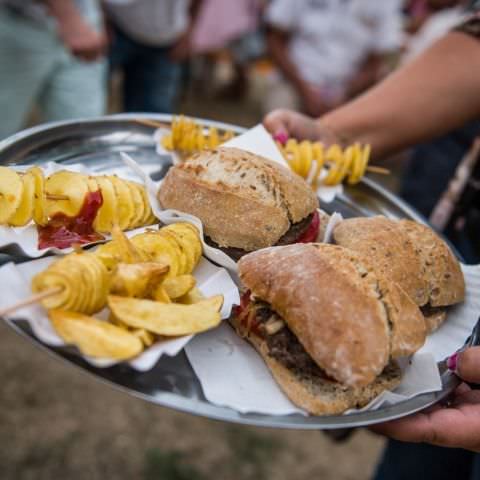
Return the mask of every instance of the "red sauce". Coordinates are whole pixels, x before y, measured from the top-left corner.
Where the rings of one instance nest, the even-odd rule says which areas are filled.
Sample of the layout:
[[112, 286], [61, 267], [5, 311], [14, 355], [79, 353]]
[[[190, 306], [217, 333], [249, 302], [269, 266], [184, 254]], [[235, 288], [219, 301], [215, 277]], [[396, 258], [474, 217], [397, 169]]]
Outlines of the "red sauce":
[[250, 309], [251, 301], [250, 297], [251, 293], [248, 289], [241, 297], [240, 301], [240, 305], [234, 305], [233, 310], [234, 315], [238, 318], [242, 325], [248, 329], [251, 332], [262, 338], [263, 338], [263, 333], [260, 328], [260, 323], [256, 317], [255, 312]]
[[104, 237], [95, 231], [93, 227], [93, 223], [97, 214], [103, 203], [103, 198], [100, 190], [87, 193], [82, 207], [78, 215], [71, 217], [61, 213], [53, 214], [46, 226], [37, 226], [39, 239], [38, 244], [39, 249], [54, 247], [62, 249], [67, 248], [75, 244], [83, 244], [105, 239]]
[[296, 243], [310, 243], [315, 242], [318, 235], [319, 230], [320, 226], [320, 217], [318, 211], [315, 211], [313, 215], [312, 220], [309, 226], [305, 232], [296, 240]]

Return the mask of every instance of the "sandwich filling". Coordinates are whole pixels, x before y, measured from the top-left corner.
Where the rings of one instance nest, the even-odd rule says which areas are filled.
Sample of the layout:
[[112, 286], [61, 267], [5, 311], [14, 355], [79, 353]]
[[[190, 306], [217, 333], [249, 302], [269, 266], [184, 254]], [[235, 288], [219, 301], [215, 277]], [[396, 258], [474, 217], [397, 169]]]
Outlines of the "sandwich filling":
[[237, 322], [241, 324], [244, 336], [254, 335], [263, 340], [268, 348], [268, 355], [298, 376], [313, 377], [318, 377], [324, 380], [336, 381], [327, 376], [325, 372], [315, 363], [294, 334], [288, 327], [280, 315], [271, 309], [269, 304], [257, 299], [252, 299], [251, 292], [247, 291], [242, 295], [240, 306], [236, 306], [233, 311], [233, 315], [237, 318]]
[[[320, 217], [318, 212], [316, 209], [314, 212], [299, 222], [293, 224], [290, 228], [278, 241], [274, 246], [280, 246], [298, 243], [310, 243], [316, 241], [320, 227]], [[205, 239], [206, 243], [213, 247], [221, 250], [236, 261], [238, 261], [243, 256], [251, 252], [235, 247], [221, 247], [210, 238], [206, 237]]]

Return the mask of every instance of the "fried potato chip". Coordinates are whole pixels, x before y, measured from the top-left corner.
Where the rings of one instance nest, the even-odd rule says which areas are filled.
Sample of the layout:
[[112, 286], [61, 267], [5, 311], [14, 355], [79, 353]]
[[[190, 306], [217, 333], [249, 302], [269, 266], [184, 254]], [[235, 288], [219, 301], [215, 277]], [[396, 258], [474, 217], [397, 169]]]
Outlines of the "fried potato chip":
[[150, 332], [144, 329], [132, 329], [131, 328], [130, 333], [134, 335], [141, 340], [144, 346], [148, 348], [149, 347], [155, 342], [155, 336]]
[[209, 299], [190, 305], [161, 303], [150, 300], [126, 298], [110, 295], [108, 299], [108, 303], [114, 315], [129, 326], [137, 328], [143, 328], [149, 331], [160, 335], [169, 336], [187, 335], [204, 331], [217, 326], [221, 320], [221, 314], [213, 307], [218, 300]]
[[183, 249], [188, 259], [187, 264], [188, 266], [193, 261], [192, 266], [190, 271], [186, 271], [185, 273], [191, 273], [194, 269], [201, 257], [202, 253], [202, 246], [199, 233], [195, 226], [187, 223], [176, 223], [163, 227], [162, 230], [167, 231], [176, 236], [177, 240], [183, 247]]
[[145, 226], [149, 224], [148, 222], [150, 217], [152, 213], [152, 209], [151, 208], [150, 203], [146, 189], [143, 185], [137, 184], [136, 185], [138, 190], [142, 198], [142, 199], [144, 206], [144, 213], [139, 226]]
[[89, 184], [91, 191], [101, 190], [103, 202], [102, 205], [97, 213], [94, 223], [94, 227], [97, 232], [108, 233], [112, 232], [113, 227], [118, 224], [117, 199], [115, 190], [113, 185], [108, 176], [89, 177]]
[[165, 229], [160, 229], [157, 234], [165, 239], [169, 244], [171, 248], [174, 253], [174, 257], [178, 265], [178, 270], [177, 275], [181, 275], [185, 273], [185, 271], [187, 264], [187, 259], [184, 253], [182, 248], [174, 235], [168, 231], [164, 230]]
[[38, 225], [44, 225], [47, 223], [48, 219], [46, 208], [45, 183], [45, 178], [43, 172], [40, 168], [35, 166], [31, 168], [26, 172], [33, 176], [35, 185], [34, 202], [33, 218], [34, 222]]
[[110, 292], [121, 296], [134, 297], [143, 297], [157, 285], [161, 282], [163, 278], [169, 269], [168, 265], [164, 265], [157, 263], [143, 263], [131, 264], [119, 263], [113, 275]]
[[162, 284], [162, 286], [170, 299], [176, 299], [185, 295], [193, 288], [195, 287], [196, 283], [195, 278], [191, 275], [185, 274], [187, 275], [181, 275], [177, 277], [171, 277], [166, 279]]
[[159, 231], [151, 231], [133, 236], [130, 240], [137, 248], [150, 257], [151, 261], [169, 265], [170, 269], [168, 276], [177, 276], [180, 272], [178, 257], [178, 249], [173, 248], [171, 242], [168, 241], [157, 232]]
[[75, 345], [83, 354], [94, 357], [107, 358], [119, 360], [125, 360], [136, 356], [143, 351], [143, 344], [140, 338], [126, 330], [106, 322], [79, 313], [60, 310], [50, 310], [49, 317], [53, 326], [59, 335], [66, 343]]
[[32, 220], [35, 202], [35, 177], [29, 172], [27, 172], [20, 177], [23, 185], [23, 190], [20, 203], [13, 216], [10, 217], [9, 224], [13, 226], [24, 226]]
[[205, 300], [205, 297], [196, 286], [192, 289], [188, 293], [181, 297], [176, 299], [176, 302], [189, 305], [197, 303], [203, 300]]
[[134, 244], [117, 225], [112, 229], [112, 236], [117, 248], [117, 252], [120, 258], [123, 263], [138, 263], [147, 261], [151, 258], [149, 254], [138, 248]]
[[63, 170], [54, 173], [46, 179], [45, 185], [45, 189], [47, 196], [66, 196], [69, 200], [46, 200], [46, 214], [50, 217], [57, 213], [61, 213], [72, 217], [78, 215], [83, 205], [89, 189], [86, 176], [76, 172]]
[[[153, 291], [152, 296], [151, 294], [152, 299], [158, 302], [165, 303], [172, 303], [170, 298], [163, 286], [163, 285], [159, 284]], [[177, 277], [172, 277], [175, 278]]]
[[127, 181], [126, 184], [130, 190], [134, 205], [134, 215], [131, 223], [129, 228], [131, 229], [136, 228], [142, 225], [143, 218], [144, 214], [145, 205], [144, 204], [142, 195], [137, 187], [135, 182]]
[[14, 216], [21, 203], [24, 187], [19, 174], [13, 170], [7, 167], [0, 166], [0, 224], [6, 224], [9, 222], [10, 218]]
[[115, 174], [107, 177], [113, 185], [117, 201], [117, 218], [119, 227], [123, 230], [129, 230], [135, 215], [135, 205], [130, 190], [125, 181], [119, 178]]

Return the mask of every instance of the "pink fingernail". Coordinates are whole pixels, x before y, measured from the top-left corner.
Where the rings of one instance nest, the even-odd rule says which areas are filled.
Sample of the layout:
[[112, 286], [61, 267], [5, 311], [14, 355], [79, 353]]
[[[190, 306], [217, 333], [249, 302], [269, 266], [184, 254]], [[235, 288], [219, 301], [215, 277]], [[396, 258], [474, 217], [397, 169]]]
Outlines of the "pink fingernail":
[[282, 144], [283, 146], [288, 140], [288, 135], [286, 132], [282, 131], [278, 132], [273, 136], [274, 140]]
[[454, 371], [456, 371], [458, 353], [455, 353], [447, 359], [446, 363], [449, 370]]

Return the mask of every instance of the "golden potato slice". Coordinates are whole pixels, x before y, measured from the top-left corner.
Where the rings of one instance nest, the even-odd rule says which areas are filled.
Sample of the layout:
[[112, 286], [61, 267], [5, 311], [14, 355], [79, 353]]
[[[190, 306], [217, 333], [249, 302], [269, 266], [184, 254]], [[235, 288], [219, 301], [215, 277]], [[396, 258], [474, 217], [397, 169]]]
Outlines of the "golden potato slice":
[[146, 189], [143, 185], [139, 184], [135, 184], [142, 198], [143, 203], [144, 207], [144, 212], [143, 216], [141, 220], [141, 225], [139, 226], [144, 226], [149, 225], [149, 219], [152, 213], [152, 211], [150, 203]]
[[176, 262], [178, 263], [178, 271], [177, 275], [181, 275], [185, 273], [187, 264], [187, 259], [184, 253], [182, 248], [174, 235], [167, 231], [161, 229], [158, 231], [158, 235], [164, 238], [169, 243], [171, 248], [174, 253]]
[[117, 264], [122, 261], [117, 242], [111, 241], [106, 243], [99, 246], [94, 252], [94, 253], [107, 269], [111, 271], [115, 269]]
[[35, 166], [29, 169], [27, 173], [31, 174], [34, 178], [35, 187], [34, 198], [34, 203], [33, 218], [34, 222], [38, 225], [45, 225], [48, 221], [46, 209], [45, 184], [45, 178], [43, 172], [40, 168]]
[[151, 294], [152, 299], [158, 302], [165, 303], [172, 303], [171, 300], [166, 291], [163, 287], [163, 285], [159, 284], [153, 291], [152, 296]]
[[[186, 223], [175, 223], [164, 227], [161, 229], [176, 234], [179, 242], [184, 246], [184, 250], [189, 252], [192, 251], [194, 260], [192, 270], [194, 269], [201, 257], [202, 253], [202, 246], [199, 232], [194, 225]], [[185, 273], [191, 273], [190, 271]]]
[[[72, 217], [78, 215], [85, 201], [86, 196], [89, 190], [86, 176], [76, 172], [62, 170], [51, 175], [45, 182], [45, 190], [47, 197], [46, 204], [46, 213], [49, 218], [58, 212]], [[48, 200], [49, 194], [51, 196], [60, 195], [68, 197], [68, 200]]]
[[14, 216], [21, 203], [24, 187], [19, 174], [13, 170], [7, 167], [0, 166], [0, 224], [5, 224], [9, 223], [10, 218]]
[[12, 226], [24, 226], [32, 220], [35, 202], [35, 178], [31, 173], [27, 172], [20, 177], [23, 185], [23, 192], [21, 197], [21, 201], [15, 213], [9, 220], [9, 224]]
[[136, 297], [143, 297], [157, 285], [161, 282], [163, 278], [170, 268], [166, 265], [154, 263], [147, 263], [129, 264], [119, 263], [113, 276], [111, 285], [110, 292], [121, 296]]
[[125, 181], [114, 175], [108, 177], [114, 188], [117, 201], [118, 226], [123, 230], [129, 229], [135, 214], [135, 207], [131, 192]]
[[202, 305], [209, 306], [218, 312], [220, 312], [222, 308], [224, 300], [223, 295], [216, 295], [201, 301]]
[[144, 346], [148, 348], [149, 347], [155, 342], [155, 336], [150, 332], [144, 329], [132, 329], [131, 328], [130, 333], [134, 335], [141, 340]]
[[136, 356], [143, 351], [143, 343], [139, 338], [126, 330], [106, 322], [79, 313], [60, 310], [50, 310], [49, 317], [53, 326], [59, 335], [66, 343], [75, 345], [83, 354], [94, 357], [105, 358], [109, 358], [119, 360], [125, 360]]
[[133, 229], [138, 227], [142, 225], [142, 221], [143, 219], [145, 206], [144, 204], [142, 195], [137, 187], [135, 182], [127, 181], [126, 183], [130, 190], [134, 205], [134, 211], [135, 213], [132, 219], [132, 223], [130, 224], [129, 229]]
[[145, 254], [148, 255], [151, 261], [169, 265], [170, 269], [167, 276], [177, 276], [180, 272], [178, 260], [177, 258], [178, 254], [177, 250], [172, 247], [171, 242], [168, 241], [157, 232], [146, 232], [141, 234], [136, 235], [131, 238], [131, 242], [141, 251]]
[[[97, 213], [94, 223], [94, 227], [97, 232], [108, 233], [112, 232], [114, 226], [118, 225], [117, 202], [116, 192], [112, 183], [107, 176], [97, 176], [92, 178], [96, 183], [98, 188], [101, 192], [103, 200], [102, 206]], [[89, 180], [90, 185], [93, 186], [93, 183]]]
[[177, 299], [176, 298], [176, 302], [189, 305], [197, 303], [203, 300], [205, 300], [205, 296], [202, 294], [198, 288], [195, 287], [185, 295]]
[[173, 303], [169, 304], [157, 302], [150, 300], [126, 298], [110, 295], [108, 299], [108, 303], [114, 315], [129, 326], [137, 328], [143, 328], [149, 331], [160, 335], [169, 336], [187, 335], [204, 331], [212, 328], [216, 326], [220, 323], [221, 319], [220, 313], [212, 307], [213, 302], [208, 300], [203, 301], [190, 305], [177, 304]]
[[115, 242], [118, 253], [122, 262], [125, 263], [138, 263], [147, 261], [151, 258], [148, 253], [144, 252], [132, 243], [132, 242], [118, 226], [115, 226], [112, 231], [113, 242]]
[[176, 299], [185, 295], [196, 285], [196, 279], [191, 275], [179, 275], [181, 276], [167, 278], [162, 284], [163, 287], [169, 298]]

